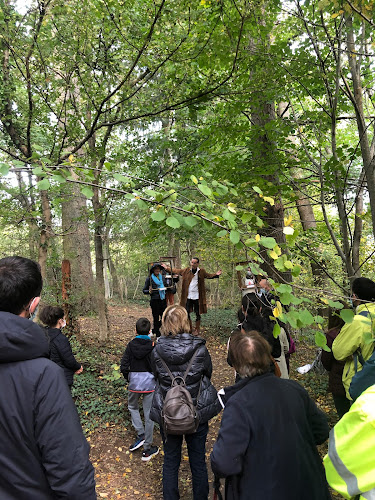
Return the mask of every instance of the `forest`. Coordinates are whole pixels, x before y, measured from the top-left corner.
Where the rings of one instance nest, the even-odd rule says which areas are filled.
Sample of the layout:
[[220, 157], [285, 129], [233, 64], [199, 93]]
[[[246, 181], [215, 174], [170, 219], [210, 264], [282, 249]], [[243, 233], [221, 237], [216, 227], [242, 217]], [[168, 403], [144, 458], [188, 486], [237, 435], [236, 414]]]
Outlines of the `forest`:
[[[192, 256], [199, 256], [208, 272], [223, 271], [220, 280], [209, 281], [207, 295], [212, 331], [231, 330], [241, 298], [237, 274], [243, 275], [249, 265], [253, 275], [267, 275], [279, 299], [274, 305], [274, 335], [280, 332], [279, 320], [289, 325], [298, 337], [327, 349], [324, 331], [328, 306], [342, 308], [339, 299], [349, 300], [351, 280], [360, 276], [374, 279], [375, 193], [375, 84], [372, 66], [374, 54], [374, 3], [369, 0], [141, 0], [31, 0], [27, 1], [1, 0], [0, 151], [0, 256], [21, 255], [39, 261], [44, 281], [43, 302], [67, 306], [76, 335], [80, 328], [100, 350], [91, 355], [93, 370], [121, 387], [111, 364], [118, 362], [119, 353], [107, 356], [111, 345], [120, 345], [118, 315], [148, 307], [142, 291], [149, 263], [173, 255], [176, 267], [186, 267]], [[339, 312], [345, 321], [350, 321], [354, 313], [349, 308]], [[78, 352], [87, 349], [73, 337]], [[108, 408], [99, 405], [106, 420]], [[81, 415], [89, 415], [92, 409], [85, 407]]]

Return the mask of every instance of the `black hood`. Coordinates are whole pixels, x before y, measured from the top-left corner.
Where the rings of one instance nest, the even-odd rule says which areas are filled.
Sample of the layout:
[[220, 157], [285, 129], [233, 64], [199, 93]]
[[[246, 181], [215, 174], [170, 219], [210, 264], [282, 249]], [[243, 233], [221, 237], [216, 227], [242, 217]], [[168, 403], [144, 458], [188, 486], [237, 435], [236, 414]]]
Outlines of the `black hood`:
[[195, 336], [189, 333], [182, 333], [175, 336], [161, 336], [158, 340], [156, 348], [161, 357], [165, 360], [167, 364], [182, 364], [189, 361], [196, 350], [200, 345], [205, 345], [206, 341], [203, 338]]
[[152, 341], [150, 340], [145, 339], [141, 338], [135, 338], [130, 344], [130, 349], [133, 356], [137, 359], [142, 359], [149, 355], [153, 349], [154, 345]]
[[0, 311], [0, 363], [6, 363], [33, 359], [41, 357], [49, 357], [49, 343], [44, 331], [39, 325], [25, 318], [6, 312]]

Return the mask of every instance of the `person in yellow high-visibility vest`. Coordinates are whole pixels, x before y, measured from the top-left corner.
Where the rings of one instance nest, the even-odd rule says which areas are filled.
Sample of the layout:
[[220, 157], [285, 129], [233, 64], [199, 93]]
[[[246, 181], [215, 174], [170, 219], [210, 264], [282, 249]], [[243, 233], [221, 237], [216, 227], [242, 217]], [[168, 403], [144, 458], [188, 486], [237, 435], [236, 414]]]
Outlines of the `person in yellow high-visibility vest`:
[[358, 499], [375, 500], [375, 385], [372, 385], [357, 399], [350, 409], [330, 432], [328, 453], [324, 458], [324, 464], [327, 480], [331, 487], [347, 499]]

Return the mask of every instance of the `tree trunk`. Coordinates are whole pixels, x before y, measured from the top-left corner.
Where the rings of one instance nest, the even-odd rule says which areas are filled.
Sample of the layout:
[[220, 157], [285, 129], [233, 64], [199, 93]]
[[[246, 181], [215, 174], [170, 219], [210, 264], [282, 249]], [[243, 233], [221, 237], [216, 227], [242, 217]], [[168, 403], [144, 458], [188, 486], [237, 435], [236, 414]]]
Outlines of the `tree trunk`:
[[[80, 192], [78, 184], [68, 184], [64, 194], [64, 199], [62, 203], [63, 250], [65, 259], [71, 261], [71, 274], [72, 286], [71, 297], [74, 302], [76, 314], [87, 314], [88, 312], [95, 311], [94, 286], [90, 247], [90, 237], [88, 227], [88, 217], [86, 203], [86, 199]], [[70, 176], [77, 177], [72, 168]]]

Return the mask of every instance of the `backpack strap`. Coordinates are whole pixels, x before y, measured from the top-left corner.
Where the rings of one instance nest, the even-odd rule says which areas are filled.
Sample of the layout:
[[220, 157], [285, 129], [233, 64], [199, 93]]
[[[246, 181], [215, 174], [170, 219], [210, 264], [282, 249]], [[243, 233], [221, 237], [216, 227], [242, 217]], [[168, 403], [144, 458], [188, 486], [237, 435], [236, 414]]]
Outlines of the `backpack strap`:
[[[188, 364], [186, 371], [185, 371], [183, 376], [177, 377], [181, 379], [182, 379], [185, 384], [186, 378], [191, 368], [197, 353], [199, 346], [194, 352]], [[174, 376], [167, 365], [165, 361], [159, 353], [159, 355], [160, 359], [171, 379], [173, 384], [173, 382], [176, 377]]]

